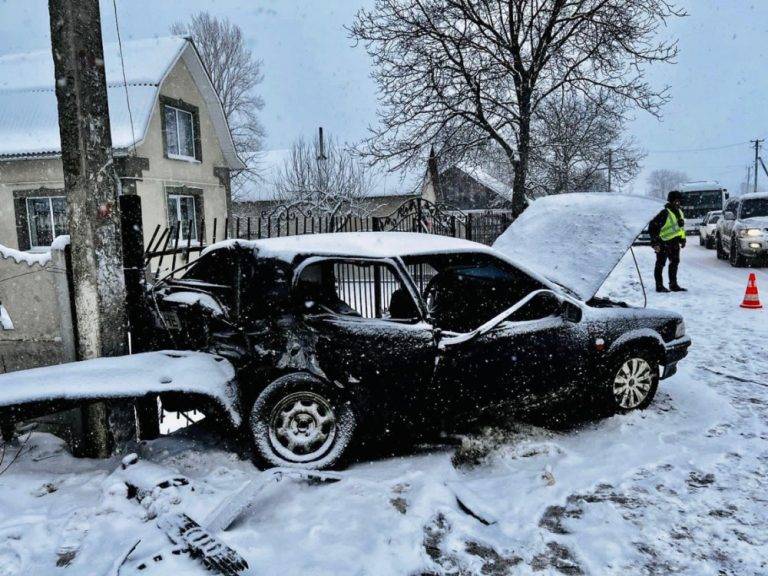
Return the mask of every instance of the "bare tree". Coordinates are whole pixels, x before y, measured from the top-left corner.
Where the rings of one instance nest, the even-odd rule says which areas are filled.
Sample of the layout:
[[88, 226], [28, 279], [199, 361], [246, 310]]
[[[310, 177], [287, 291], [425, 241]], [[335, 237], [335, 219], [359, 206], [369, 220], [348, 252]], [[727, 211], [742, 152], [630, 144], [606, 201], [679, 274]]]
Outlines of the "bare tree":
[[540, 195], [570, 192], [607, 190], [608, 152], [612, 153], [611, 164], [611, 186], [624, 184], [634, 178], [639, 170], [639, 162], [643, 155], [635, 146], [631, 138], [624, 136], [625, 108], [608, 93], [602, 98], [587, 99], [578, 94], [563, 91], [558, 98], [551, 98], [542, 105], [536, 115], [531, 147], [531, 164], [529, 188], [534, 195]]
[[669, 169], [658, 169], [652, 171], [648, 176], [647, 180], [648, 188], [648, 195], [662, 199], [666, 199], [668, 193], [678, 187], [683, 183], [691, 180], [686, 173], [682, 171]]
[[[175, 22], [171, 28], [171, 33], [191, 37], [210, 76], [213, 85], [219, 97], [233, 137], [236, 150], [239, 156], [249, 168], [254, 169], [264, 136], [264, 129], [258, 118], [258, 112], [263, 108], [264, 102], [254, 89], [263, 81], [262, 62], [256, 59], [245, 45], [241, 28], [225, 18], [220, 19], [203, 11], [192, 16], [188, 23]], [[251, 177], [249, 171], [244, 171], [235, 177], [233, 184], [233, 197], [237, 199], [244, 180]]]
[[350, 30], [352, 38], [364, 43], [374, 65], [374, 75], [380, 90], [380, 125], [373, 128], [365, 150], [376, 160], [395, 158], [402, 163], [415, 162], [433, 144], [442, 158], [463, 157], [480, 146], [492, 143], [503, 151], [514, 168], [513, 208], [518, 213], [524, 209], [534, 117], [545, 102], [565, 90], [591, 98], [596, 94], [609, 92], [624, 102], [656, 115], [668, 98], [666, 89], [656, 90], [645, 79], [645, 68], [655, 62], [672, 62], [678, 50], [675, 42], [656, 39], [660, 28], [672, 17], [685, 14], [670, 0], [377, 0], [373, 9], [360, 9]]
[[375, 208], [370, 199], [370, 194], [373, 188], [374, 174], [371, 168], [354, 155], [350, 149], [341, 145], [333, 138], [329, 138], [322, 144], [317, 136], [311, 143], [301, 138], [293, 144], [289, 156], [278, 173], [275, 184], [279, 204], [287, 208], [297, 207], [330, 216], [367, 215]]

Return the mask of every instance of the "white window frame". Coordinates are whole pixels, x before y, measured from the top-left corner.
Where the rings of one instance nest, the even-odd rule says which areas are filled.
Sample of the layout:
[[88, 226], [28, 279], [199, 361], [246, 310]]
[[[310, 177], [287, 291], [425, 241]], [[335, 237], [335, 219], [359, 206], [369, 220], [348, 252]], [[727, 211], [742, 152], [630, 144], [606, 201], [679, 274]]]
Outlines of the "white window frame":
[[[198, 241], [197, 226], [197, 214], [196, 212], [197, 208], [194, 195], [186, 194], [182, 194], [168, 193], [167, 196], [168, 200], [174, 201], [176, 213], [177, 222], [182, 222], [181, 213], [181, 199], [186, 198], [190, 199], [192, 206], [192, 213], [191, 225], [192, 227], [190, 237], [189, 239], [193, 242]], [[180, 240], [188, 240], [180, 232]], [[170, 214], [168, 216], [169, 227], [171, 225]], [[170, 233], [174, 233], [172, 229]]]
[[62, 195], [56, 195], [52, 196], [30, 196], [25, 199], [25, 206], [27, 213], [27, 224], [30, 250], [45, 248], [49, 248], [49, 245], [41, 245], [37, 244], [33, 241], [32, 226], [32, 214], [30, 210], [30, 201], [39, 200], [45, 200], [48, 202], [49, 216], [51, 224], [52, 235], [52, 239], [55, 239], [59, 234], [57, 233], [52, 203], [53, 199], [61, 198], [66, 200], [66, 196]]
[[[177, 150], [182, 151], [180, 138], [179, 123], [179, 114], [186, 114], [190, 119], [190, 130], [192, 137], [192, 155], [178, 154], [169, 153], [167, 141], [166, 142], [166, 153], [169, 158], [173, 159], [197, 162], [195, 146], [196, 138], [194, 126], [194, 113], [174, 107], [168, 104], [164, 104], [165, 108], [165, 118], [172, 111], [175, 116], [176, 120], [176, 136]], [[166, 140], [170, 137], [166, 126], [162, 126], [166, 134]]]

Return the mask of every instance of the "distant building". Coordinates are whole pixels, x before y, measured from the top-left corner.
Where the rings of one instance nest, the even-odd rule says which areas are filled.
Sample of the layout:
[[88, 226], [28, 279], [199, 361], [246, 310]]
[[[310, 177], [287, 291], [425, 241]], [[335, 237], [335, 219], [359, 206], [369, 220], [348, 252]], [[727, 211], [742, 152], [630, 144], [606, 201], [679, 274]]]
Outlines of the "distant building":
[[[110, 121], [116, 169], [125, 194], [138, 194], [142, 199], [145, 242], [157, 225], [174, 226], [180, 221], [183, 238], [199, 239], [202, 219], [223, 221], [227, 215], [230, 196], [230, 171], [245, 168], [236, 153], [226, 118], [209, 76], [192, 42], [179, 37], [127, 41], [123, 45], [125, 80], [117, 44], [105, 44], [104, 50]], [[53, 61], [50, 50], [31, 53], [0, 56], [0, 244], [21, 250], [40, 249], [50, 245], [53, 238], [68, 232]], [[130, 105], [130, 114], [126, 101], [126, 90]]]
[[439, 183], [437, 195], [437, 201], [463, 211], [476, 210], [511, 208], [512, 187], [492, 176], [486, 171], [468, 163], [463, 162], [443, 167], [439, 172]]
[[[280, 194], [277, 185], [279, 178], [291, 156], [291, 149], [279, 149], [263, 152], [256, 161], [257, 176], [250, 182], [246, 182], [233, 200], [233, 216], [243, 218], [255, 218], [264, 213], [269, 213], [285, 203]], [[380, 171], [374, 176], [371, 189], [366, 196], [367, 203], [371, 208], [371, 216], [384, 216], [390, 214], [406, 201], [415, 198], [435, 199], [425, 177], [427, 167], [422, 170], [418, 170], [390, 172]]]

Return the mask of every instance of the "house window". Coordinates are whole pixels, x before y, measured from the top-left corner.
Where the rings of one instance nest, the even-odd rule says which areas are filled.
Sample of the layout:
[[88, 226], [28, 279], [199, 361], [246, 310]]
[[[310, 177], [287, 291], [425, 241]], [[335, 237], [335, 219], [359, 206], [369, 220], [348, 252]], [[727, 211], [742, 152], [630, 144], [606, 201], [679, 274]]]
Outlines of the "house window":
[[26, 199], [27, 216], [30, 244], [30, 248], [49, 247], [55, 237], [69, 233], [66, 211], [66, 200], [64, 196], [55, 196], [53, 197], [30, 197]]
[[180, 221], [179, 236], [180, 239], [186, 239], [197, 240], [197, 216], [195, 202], [195, 197], [191, 195], [175, 194], [168, 194], [167, 199], [169, 223], [170, 228], [174, 234], [178, 224]]
[[196, 159], [195, 148], [195, 123], [193, 113], [165, 104], [164, 108], [166, 143], [166, 153], [169, 158], [184, 159]]

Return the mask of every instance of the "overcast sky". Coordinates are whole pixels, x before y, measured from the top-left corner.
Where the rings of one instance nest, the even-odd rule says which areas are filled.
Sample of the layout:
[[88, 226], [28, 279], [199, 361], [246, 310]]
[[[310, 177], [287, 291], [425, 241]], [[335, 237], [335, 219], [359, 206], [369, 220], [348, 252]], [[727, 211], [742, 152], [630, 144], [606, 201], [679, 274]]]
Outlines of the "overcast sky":
[[[626, 191], [644, 192], [646, 173], [655, 168], [683, 169], [694, 180], [718, 180], [731, 190], [738, 190], [753, 156], [748, 140], [768, 134], [768, 1], [761, 0], [683, 0], [690, 17], [674, 22], [669, 32], [680, 39], [680, 56], [675, 66], [659, 66], [648, 74], [654, 85], [670, 85], [673, 101], [665, 108], [662, 122], [641, 113], [628, 128], [640, 146], [648, 151], [642, 174]], [[373, 0], [229, 0], [117, 0], [123, 38], [142, 38], [167, 35], [170, 24], [202, 9], [231, 19], [242, 27], [250, 49], [264, 62], [265, 80], [260, 89], [266, 104], [261, 116], [267, 131], [267, 148], [283, 148], [300, 135], [310, 136], [319, 124], [343, 140], [356, 141], [365, 135], [367, 126], [375, 120], [376, 88], [369, 76], [369, 62], [361, 47], [354, 48], [343, 27], [351, 22], [358, 7], [371, 4]], [[49, 47], [48, 0], [0, 0], [0, 55]], [[116, 40], [112, 0], [102, 0], [102, 17], [105, 41]], [[703, 148], [718, 148], [713, 150], [691, 151]]]

